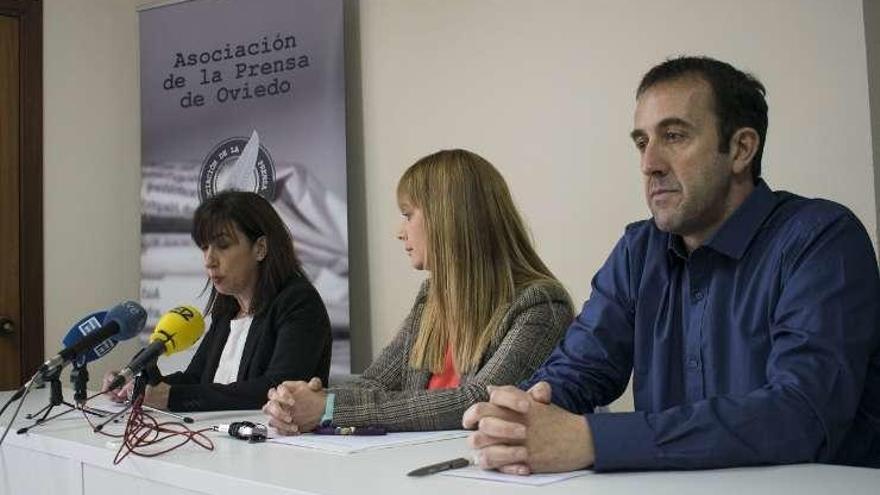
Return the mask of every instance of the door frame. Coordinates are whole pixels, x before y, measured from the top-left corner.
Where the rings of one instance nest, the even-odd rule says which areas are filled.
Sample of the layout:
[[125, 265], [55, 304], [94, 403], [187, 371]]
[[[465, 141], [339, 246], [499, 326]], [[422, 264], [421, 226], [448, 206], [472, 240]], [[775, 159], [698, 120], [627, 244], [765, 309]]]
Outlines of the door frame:
[[33, 374], [42, 362], [44, 355], [44, 264], [43, 219], [43, 88], [42, 72], [43, 44], [42, 14], [43, 10], [42, 0], [0, 0], [0, 14], [18, 18], [20, 29], [20, 136], [19, 170], [20, 184], [20, 253], [19, 258], [21, 318], [19, 327], [21, 347], [20, 355], [22, 382]]

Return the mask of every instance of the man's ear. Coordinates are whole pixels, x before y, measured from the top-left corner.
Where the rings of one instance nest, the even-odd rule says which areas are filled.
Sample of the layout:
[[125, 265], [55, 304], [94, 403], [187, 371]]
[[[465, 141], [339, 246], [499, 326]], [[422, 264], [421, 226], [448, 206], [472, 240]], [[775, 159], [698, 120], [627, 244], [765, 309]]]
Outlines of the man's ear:
[[730, 138], [729, 147], [729, 154], [733, 161], [733, 172], [738, 175], [750, 168], [753, 160], [760, 146], [760, 137], [755, 129], [748, 127], [744, 127], [736, 130]]

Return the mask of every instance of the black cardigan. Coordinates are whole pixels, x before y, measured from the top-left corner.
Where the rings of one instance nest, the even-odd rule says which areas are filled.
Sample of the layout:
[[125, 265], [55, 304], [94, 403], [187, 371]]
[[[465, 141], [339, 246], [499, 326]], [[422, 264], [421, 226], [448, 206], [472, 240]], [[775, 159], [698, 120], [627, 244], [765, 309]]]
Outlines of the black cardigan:
[[331, 356], [331, 335], [329, 319], [323, 302], [312, 284], [304, 276], [294, 276], [278, 294], [269, 306], [254, 316], [248, 332], [239, 367], [237, 381], [229, 384], [212, 383], [230, 331], [230, 318], [219, 318], [213, 321], [186, 370], [162, 378], [170, 387], [168, 407], [172, 411], [192, 411], [258, 409], [266, 402], [268, 390], [286, 380], [307, 380], [317, 376], [327, 383]]

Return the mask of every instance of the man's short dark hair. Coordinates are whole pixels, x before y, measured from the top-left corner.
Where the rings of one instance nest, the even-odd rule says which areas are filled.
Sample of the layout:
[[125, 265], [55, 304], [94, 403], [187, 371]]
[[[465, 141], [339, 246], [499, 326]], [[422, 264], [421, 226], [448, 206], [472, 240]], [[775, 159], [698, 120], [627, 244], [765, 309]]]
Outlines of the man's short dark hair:
[[651, 87], [659, 83], [693, 75], [703, 78], [712, 88], [715, 112], [718, 120], [719, 144], [719, 152], [725, 153], [729, 152], [730, 139], [735, 131], [744, 127], [754, 128], [760, 139], [759, 145], [751, 164], [752, 179], [757, 183], [761, 175], [761, 160], [766, 137], [768, 122], [768, 108], [765, 98], [766, 90], [760, 81], [750, 74], [740, 71], [729, 64], [709, 57], [683, 56], [667, 60], [649, 70], [642, 79], [636, 94], [637, 98]]

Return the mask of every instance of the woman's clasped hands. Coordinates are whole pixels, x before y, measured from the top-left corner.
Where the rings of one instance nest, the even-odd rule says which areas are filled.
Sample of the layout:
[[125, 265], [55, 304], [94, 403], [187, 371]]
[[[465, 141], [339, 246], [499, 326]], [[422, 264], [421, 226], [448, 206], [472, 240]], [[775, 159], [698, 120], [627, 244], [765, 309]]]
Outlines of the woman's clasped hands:
[[325, 410], [326, 398], [327, 394], [320, 379], [316, 377], [307, 382], [303, 381], [288, 381], [268, 390], [268, 402], [263, 406], [262, 411], [269, 416], [269, 425], [275, 428], [281, 435], [294, 435], [312, 431], [318, 426]]

